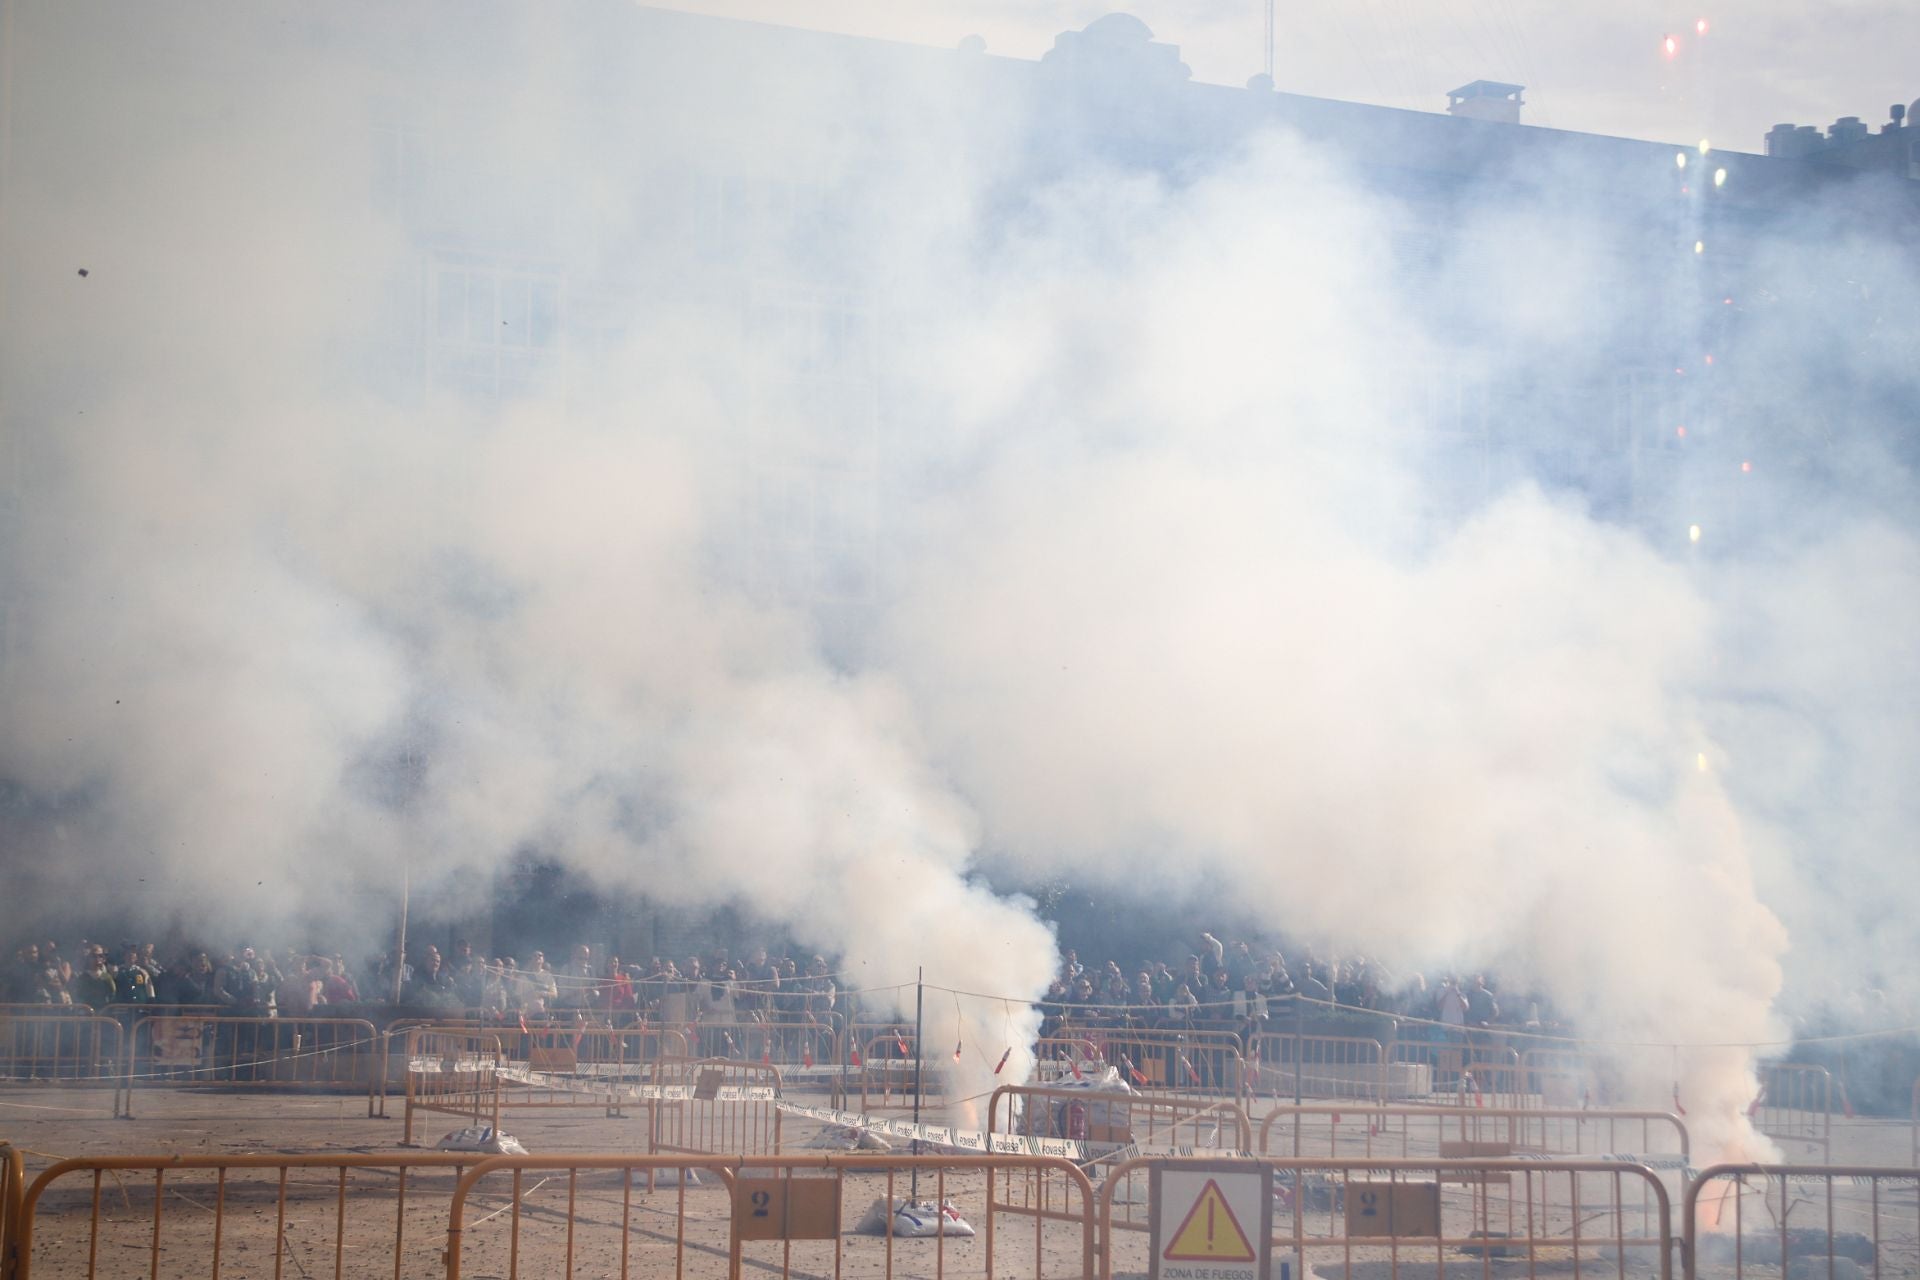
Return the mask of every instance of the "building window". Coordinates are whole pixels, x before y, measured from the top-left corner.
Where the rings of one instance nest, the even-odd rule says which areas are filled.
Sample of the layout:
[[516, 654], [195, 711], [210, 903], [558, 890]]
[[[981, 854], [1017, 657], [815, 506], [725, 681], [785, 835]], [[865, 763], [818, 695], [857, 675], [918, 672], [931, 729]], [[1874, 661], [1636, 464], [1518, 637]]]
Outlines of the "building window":
[[548, 383], [558, 369], [563, 295], [561, 280], [556, 274], [459, 263], [438, 263], [430, 280], [429, 370], [434, 387], [485, 395], [521, 394]]

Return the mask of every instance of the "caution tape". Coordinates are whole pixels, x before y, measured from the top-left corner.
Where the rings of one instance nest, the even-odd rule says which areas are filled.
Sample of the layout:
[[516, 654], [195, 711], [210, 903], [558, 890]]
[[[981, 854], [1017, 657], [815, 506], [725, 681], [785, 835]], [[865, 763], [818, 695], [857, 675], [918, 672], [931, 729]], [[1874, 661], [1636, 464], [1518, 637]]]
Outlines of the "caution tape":
[[1079, 1163], [1126, 1160], [1140, 1154], [1226, 1156], [1244, 1154], [1228, 1148], [1147, 1140], [1125, 1143], [1092, 1143], [1074, 1139], [982, 1132], [827, 1108], [811, 1107], [782, 1101], [777, 1104], [782, 1112], [848, 1128], [959, 1151], [984, 1154], [1037, 1155], [1069, 1159]]
[[704, 1092], [697, 1084], [624, 1084], [616, 1080], [588, 1075], [534, 1071], [524, 1067], [503, 1065], [496, 1071], [501, 1080], [531, 1087], [589, 1094], [593, 1096], [646, 1101], [774, 1102], [779, 1098], [777, 1087], [769, 1085], [722, 1085]]

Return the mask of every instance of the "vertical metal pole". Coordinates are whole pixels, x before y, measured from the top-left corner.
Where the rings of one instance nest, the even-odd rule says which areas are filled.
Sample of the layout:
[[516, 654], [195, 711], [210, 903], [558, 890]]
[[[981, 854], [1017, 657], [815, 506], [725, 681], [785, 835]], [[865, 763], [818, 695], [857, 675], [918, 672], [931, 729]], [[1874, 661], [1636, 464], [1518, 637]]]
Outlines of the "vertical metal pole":
[[1294, 1068], [1295, 1086], [1295, 1107], [1302, 1105], [1303, 1097], [1303, 1059], [1305, 996], [1297, 992], [1293, 997], [1296, 1011], [1295, 1028]]
[[[923, 1038], [924, 966], [917, 969], [916, 988], [915, 1086], [913, 1120], [916, 1128], [920, 1121], [924, 1063]], [[910, 1198], [917, 1202], [917, 1187], [918, 1169], [917, 1164], [912, 1172]], [[915, 1155], [919, 1154], [919, 1143], [916, 1138], [911, 1149]]]
[[1265, 23], [1266, 29], [1265, 72], [1270, 82], [1274, 79], [1275, 71], [1275, 7], [1274, 0], [1267, 0], [1266, 6]]
[[402, 993], [402, 981], [406, 965], [407, 934], [410, 893], [410, 849], [403, 848], [402, 859], [403, 880], [397, 938], [397, 955], [394, 967], [390, 994], [392, 1003], [396, 1006], [400, 1004]]

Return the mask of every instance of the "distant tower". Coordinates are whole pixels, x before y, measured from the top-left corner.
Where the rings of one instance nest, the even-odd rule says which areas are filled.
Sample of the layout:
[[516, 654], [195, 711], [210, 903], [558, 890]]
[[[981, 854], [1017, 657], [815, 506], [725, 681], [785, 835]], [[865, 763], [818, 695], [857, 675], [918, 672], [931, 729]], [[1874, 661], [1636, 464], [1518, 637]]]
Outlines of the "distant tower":
[[1513, 124], [1519, 124], [1525, 86], [1478, 80], [1449, 92], [1449, 114], [1459, 117]]

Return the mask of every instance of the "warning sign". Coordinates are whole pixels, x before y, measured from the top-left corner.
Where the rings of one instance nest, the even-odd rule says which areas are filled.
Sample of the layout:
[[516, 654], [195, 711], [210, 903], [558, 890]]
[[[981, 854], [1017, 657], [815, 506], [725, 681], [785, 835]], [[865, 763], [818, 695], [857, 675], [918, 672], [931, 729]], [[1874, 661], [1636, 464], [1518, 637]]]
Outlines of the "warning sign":
[[1250, 1262], [1256, 1260], [1256, 1253], [1220, 1189], [1217, 1180], [1209, 1178], [1198, 1199], [1162, 1254], [1168, 1261], [1223, 1261]]
[[1270, 1280], [1272, 1209], [1271, 1169], [1243, 1162], [1223, 1163], [1168, 1161], [1154, 1164], [1151, 1170], [1153, 1280]]

